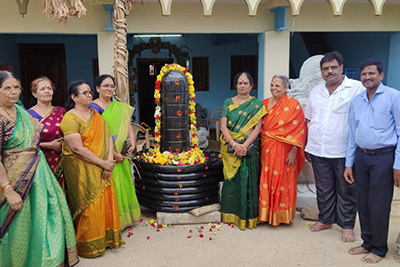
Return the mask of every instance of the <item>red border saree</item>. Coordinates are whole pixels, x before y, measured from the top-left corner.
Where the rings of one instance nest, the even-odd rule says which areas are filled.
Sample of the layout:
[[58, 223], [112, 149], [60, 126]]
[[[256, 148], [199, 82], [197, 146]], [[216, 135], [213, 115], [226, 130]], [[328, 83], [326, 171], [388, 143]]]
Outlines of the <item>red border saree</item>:
[[[268, 99], [263, 100], [264, 105], [267, 107], [268, 113], [263, 119], [263, 126], [261, 132], [261, 141], [262, 145], [261, 156], [261, 171], [259, 205], [259, 220], [275, 226], [281, 223], [290, 224], [295, 215], [295, 208], [297, 193], [297, 178], [305, 162], [304, 153], [304, 149], [306, 138], [306, 127], [304, 119], [304, 115], [300, 104], [296, 99], [285, 95], [272, 107], [268, 107]], [[298, 147], [296, 158], [293, 166], [289, 166], [285, 161], [289, 152], [293, 146]]]

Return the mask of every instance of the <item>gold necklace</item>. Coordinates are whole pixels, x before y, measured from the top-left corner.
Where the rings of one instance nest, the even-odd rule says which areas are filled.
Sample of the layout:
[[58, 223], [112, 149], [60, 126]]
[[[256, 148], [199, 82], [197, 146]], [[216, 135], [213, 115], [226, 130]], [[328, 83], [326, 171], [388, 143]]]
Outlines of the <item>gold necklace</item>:
[[11, 120], [15, 121], [16, 119], [15, 117], [14, 119], [14, 115], [13, 117], [1, 103], [0, 106], [7, 114]]
[[[85, 114], [82, 114], [75, 106], [75, 110], [82, 116], [82, 118], [86, 120], [86, 116], [83, 115]], [[89, 109], [88, 110], [89, 112]]]

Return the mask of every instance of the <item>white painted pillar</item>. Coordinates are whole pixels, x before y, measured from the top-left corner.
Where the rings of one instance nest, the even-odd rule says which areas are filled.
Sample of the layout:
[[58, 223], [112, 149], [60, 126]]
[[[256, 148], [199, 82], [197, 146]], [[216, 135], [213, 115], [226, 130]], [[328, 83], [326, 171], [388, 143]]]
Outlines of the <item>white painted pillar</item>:
[[114, 41], [115, 39], [114, 32], [109, 32], [101, 31], [103, 32], [98, 32], [97, 36], [98, 48], [99, 73], [100, 75], [104, 74], [108, 74], [113, 75], [114, 55]]
[[[290, 44], [290, 31], [265, 31], [264, 48], [264, 52], [263, 59], [259, 59], [264, 61], [264, 66], [263, 95], [263, 99], [270, 97], [271, 95], [269, 88], [270, 81], [275, 74], [279, 74], [289, 76]], [[262, 45], [261, 43], [258, 45]]]

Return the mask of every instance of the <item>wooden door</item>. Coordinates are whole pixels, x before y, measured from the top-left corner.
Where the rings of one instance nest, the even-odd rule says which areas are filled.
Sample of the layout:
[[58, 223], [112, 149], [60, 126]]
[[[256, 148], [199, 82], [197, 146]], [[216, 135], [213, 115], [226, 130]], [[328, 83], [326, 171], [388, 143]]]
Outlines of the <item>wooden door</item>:
[[[154, 98], [154, 93], [155, 83], [157, 76], [164, 65], [173, 63], [173, 58], [161, 59], [152, 58], [148, 59], [143, 59], [139, 58], [137, 61], [137, 76], [138, 90], [137, 88], [138, 95], [139, 121], [147, 124], [153, 129], [155, 125], [154, 118], [155, 105]], [[150, 75], [150, 65], [154, 66], [154, 75]]]
[[23, 93], [23, 102], [26, 108], [30, 107], [35, 104], [35, 100], [31, 93], [30, 86], [31, 82], [36, 78], [40, 76], [47, 76], [55, 85], [56, 89], [53, 96], [52, 104], [56, 106], [64, 106], [67, 99], [67, 82], [64, 44], [19, 44], [18, 46], [20, 62], [21, 78], [22, 87], [24, 88]]

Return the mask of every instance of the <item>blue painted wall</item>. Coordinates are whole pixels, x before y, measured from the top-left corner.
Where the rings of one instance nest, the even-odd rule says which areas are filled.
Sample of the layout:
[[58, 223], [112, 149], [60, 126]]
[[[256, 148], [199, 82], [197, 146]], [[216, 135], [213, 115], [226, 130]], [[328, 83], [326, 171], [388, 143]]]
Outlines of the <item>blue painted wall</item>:
[[[180, 38], [164, 38], [163, 41], [167, 41], [180, 47], [186, 45], [189, 49], [189, 57], [198, 56], [209, 56], [210, 82], [210, 91], [201, 92], [199, 91], [196, 92], [196, 102], [208, 109], [209, 114], [210, 110], [221, 109], [225, 99], [236, 95], [236, 91], [230, 89], [230, 61], [231, 55], [258, 55], [258, 49], [257, 34], [220, 34], [216, 35], [212, 34], [186, 34]], [[149, 50], [143, 51], [140, 58], [169, 58], [168, 51], [164, 49], [158, 54], [154, 54]], [[132, 34], [128, 39], [128, 47], [132, 47], [141, 41], [137, 38], [132, 38]], [[259, 90], [252, 90], [251, 94], [257, 96]], [[189, 71], [192, 72], [192, 65], [190, 61]], [[148, 38], [142, 38], [143, 42], [148, 42]], [[136, 57], [133, 61], [134, 67], [136, 67]], [[258, 84], [262, 84], [262, 80], [259, 78]], [[196, 76], [193, 81], [196, 83]], [[137, 98], [136, 93], [134, 98]]]
[[398, 33], [392, 33], [391, 36], [390, 44], [389, 57], [389, 66], [387, 70], [386, 69], [387, 82], [388, 86], [398, 89], [396, 90], [400, 90], [400, 77], [399, 73], [400, 63], [400, 33], [396, 32]]
[[[336, 50], [342, 53], [345, 61], [343, 66], [346, 68], [359, 68], [360, 62], [370, 59], [376, 59], [382, 62], [385, 70], [388, 70], [389, 54], [391, 32], [370, 32], [366, 33], [358, 32], [350, 32], [348, 33], [325, 33], [324, 35], [332, 50]], [[386, 83], [386, 76], [383, 82]]]
[[[389, 64], [389, 53], [391, 46], [391, 37], [392, 33], [388, 32], [329, 32], [323, 34], [331, 50], [336, 50], [343, 54], [344, 60], [344, 68], [354, 68], [358, 69], [361, 62], [368, 59], [374, 58], [382, 61], [384, 68], [387, 72]], [[295, 33], [291, 38], [290, 50], [291, 52], [290, 58], [295, 70], [297, 76], [292, 78], [297, 78], [301, 65], [309, 56], [309, 55], [299, 33]], [[396, 50], [398, 56], [399, 54], [400, 45], [399, 41], [393, 41], [392, 49], [395, 56]], [[388, 75], [383, 82], [386, 84]]]
[[15, 41], [15, 36], [11, 35], [0, 35], [0, 65], [9, 65], [9, 64], [13, 65], [13, 70], [17, 77], [20, 77], [19, 61], [18, 52], [18, 48]]
[[96, 35], [69, 35], [47, 34], [38, 34], [34, 35], [26, 34], [11, 35], [7, 34], [8, 35], [0, 35], [0, 47], [1, 51], [0, 56], [0, 64], [13, 64], [15, 73], [19, 76], [20, 72], [19, 65], [18, 44], [27, 43], [63, 43], [65, 46], [66, 68], [67, 76], [67, 83], [70, 84], [73, 80], [82, 79], [88, 81], [91, 86], [93, 84], [92, 63], [92, 59], [98, 57], [97, 46], [97, 39]]

